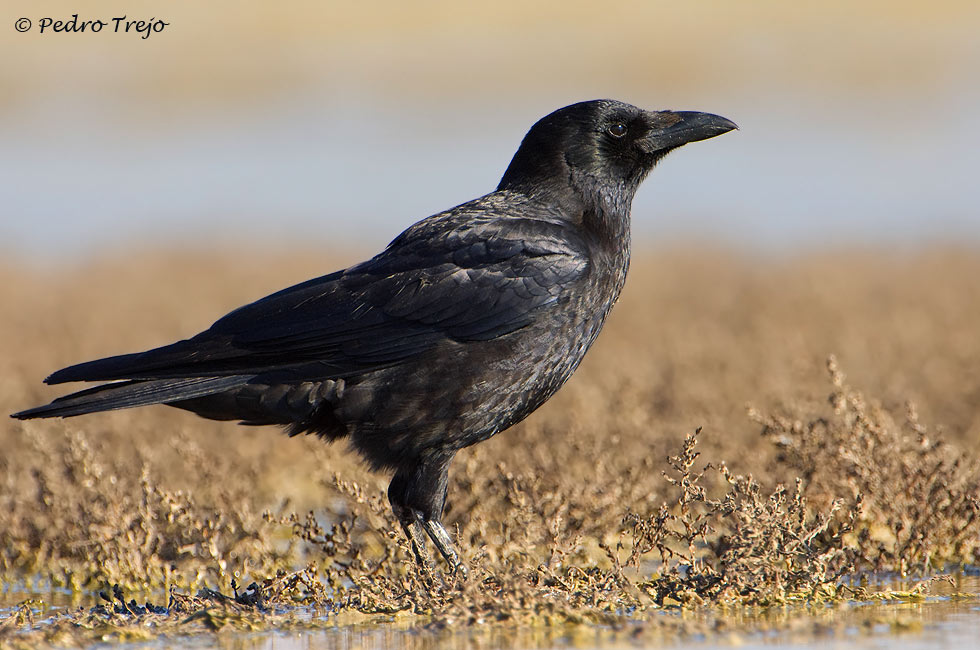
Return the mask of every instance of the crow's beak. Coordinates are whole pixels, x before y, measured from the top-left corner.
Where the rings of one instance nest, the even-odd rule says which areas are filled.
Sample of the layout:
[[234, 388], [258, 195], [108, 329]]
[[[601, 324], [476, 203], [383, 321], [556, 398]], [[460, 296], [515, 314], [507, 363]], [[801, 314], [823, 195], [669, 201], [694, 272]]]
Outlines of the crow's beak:
[[645, 139], [645, 143], [651, 153], [675, 148], [688, 143], [708, 139], [728, 132], [738, 128], [734, 122], [718, 115], [708, 113], [688, 111], [665, 111], [650, 114], [652, 128]]

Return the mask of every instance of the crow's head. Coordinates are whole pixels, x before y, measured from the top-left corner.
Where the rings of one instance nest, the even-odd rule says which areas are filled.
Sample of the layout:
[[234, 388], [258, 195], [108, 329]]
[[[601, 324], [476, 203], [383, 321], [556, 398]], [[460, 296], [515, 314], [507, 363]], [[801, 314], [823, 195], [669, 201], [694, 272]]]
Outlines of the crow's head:
[[738, 128], [733, 122], [720, 116], [702, 112], [646, 111], [631, 105], [612, 100], [593, 100], [564, 107], [539, 120], [526, 135], [498, 187], [530, 194], [566, 192], [570, 189], [577, 194], [613, 194], [617, 203], [625, 199], [627, 206], [640, 182], [659, 160], [670, 151], [687, 143], [707, 139]]

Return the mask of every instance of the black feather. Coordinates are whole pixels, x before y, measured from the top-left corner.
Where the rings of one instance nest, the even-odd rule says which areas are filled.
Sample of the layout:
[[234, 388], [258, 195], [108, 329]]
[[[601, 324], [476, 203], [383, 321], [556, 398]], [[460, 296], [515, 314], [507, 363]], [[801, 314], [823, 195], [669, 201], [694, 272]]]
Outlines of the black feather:
[[418, 550], [421, 524], [449, 562], [460, 564], [440, 520], [446, 492], [448, 467], [456, 451], [503, 431], [535, 410], [571, 376], [597, 336], [624, 283], [629, 263], [629, 210], [634, 193], [644, 177], [670, 149], [736, 128], [729, 120], [705, 113], [649, 112], [619, 102], [600, 100], [572, 105], [543, 118], [528, 132], [495, 192], [415, 223], [372, 260], [299, 284], [235, 310], [198, 335], [165, 347], [78, 364], [53, 373], [46, 382], [113, 381], [13, 415], [22, 419], [73, 415], [163, 402], [211, 418], [287, 426], [290, 433], [314, 432], [330, 440], [349, 436], [354, 447], [375, 467], [395, 470], [388, 497]]
[[216, 378], [204, 377], [144, 381], [134, 380], [105, 384], [80, 391], [55, 399], [52, 403], [12, 414], [16, 419], [28, 419], [40, 417], [68, 417], [90, 413], [185, 400], [231, 389], [246, 384], [249, 376], [229, 376]]

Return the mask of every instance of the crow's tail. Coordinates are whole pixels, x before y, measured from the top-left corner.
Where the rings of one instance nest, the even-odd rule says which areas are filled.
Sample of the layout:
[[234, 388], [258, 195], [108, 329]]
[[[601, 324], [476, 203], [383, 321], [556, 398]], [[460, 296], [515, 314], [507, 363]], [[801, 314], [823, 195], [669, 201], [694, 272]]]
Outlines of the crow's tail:
[[22, 419], [75, 416], [90, 413], [185, 400], [221, 392], [246, 384], [255, 375], [235, 375], [220, 377], [199, 377], [151, 380], [129, 380], [100, 385], [55, 399], [50, 404], [15, 413], [11, 417]]

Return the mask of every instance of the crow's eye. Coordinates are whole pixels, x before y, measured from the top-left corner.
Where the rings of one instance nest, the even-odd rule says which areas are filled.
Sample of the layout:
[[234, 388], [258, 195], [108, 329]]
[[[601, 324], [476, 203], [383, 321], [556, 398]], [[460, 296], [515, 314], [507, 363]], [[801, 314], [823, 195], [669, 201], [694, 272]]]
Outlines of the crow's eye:
[[607, 133], [612, 136], [616, 138], [620, 138], [627, 134], [627, 128], [625, 124], [621, 123], [616, 123], [611, 125], [607, 129]]

